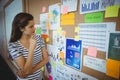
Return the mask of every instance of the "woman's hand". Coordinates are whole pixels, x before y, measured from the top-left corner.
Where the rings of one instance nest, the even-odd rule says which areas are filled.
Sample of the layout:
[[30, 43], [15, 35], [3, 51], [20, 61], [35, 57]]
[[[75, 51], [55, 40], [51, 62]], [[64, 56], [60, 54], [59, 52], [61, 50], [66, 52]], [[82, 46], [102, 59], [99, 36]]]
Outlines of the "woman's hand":
[[35, 39], [35, 35], [32, 35], [30, 39], [30, 44], [29, 48], [30, 50], [34, 50], [36, 47], [37, 40]]

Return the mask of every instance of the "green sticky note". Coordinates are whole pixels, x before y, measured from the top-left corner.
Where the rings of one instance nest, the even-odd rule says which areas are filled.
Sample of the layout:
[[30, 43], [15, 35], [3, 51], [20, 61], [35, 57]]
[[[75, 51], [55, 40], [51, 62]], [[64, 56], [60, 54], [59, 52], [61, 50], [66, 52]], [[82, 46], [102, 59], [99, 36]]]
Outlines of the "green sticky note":
[[41, 34], [41, 28], [36, 28], [36, 34]]
[[110, 6], [106, 7], [105, 16], [105, 18], [112, 17], [118, 17], [119, 7], [120, 6], [116, 5], [114, 6]]
[[85, 14], [85, 22], [88, 23], [92, 23], [103, 22], [103, 12], [95, 12], [97, 13], [93, 13]]

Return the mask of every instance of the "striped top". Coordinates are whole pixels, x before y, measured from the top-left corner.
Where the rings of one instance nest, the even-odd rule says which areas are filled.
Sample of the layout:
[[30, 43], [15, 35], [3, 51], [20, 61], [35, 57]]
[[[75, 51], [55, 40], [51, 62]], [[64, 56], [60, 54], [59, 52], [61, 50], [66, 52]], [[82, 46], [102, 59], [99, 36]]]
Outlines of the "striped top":
[[[27, 59], [28, 55], [28, 49], [23, 46], [19, 41], [15, 41], [17, 42], [13, 42], [8, 44], [8, 48], [10, 55], [13, 60], [20, 56], [25, 56], [23, 57]], [[42, 60], [42, 53], [41, 48], [45, 46], [44, 43], [43, 39], [38, 35], [35, 36], [35, 37], [37, 41], [37, 45], [34, 51], [34, 55], [33, 66], [34, 66], [39, 62]], [[42, 80], [42, 72], [40, 68], [39, 70], [38, 70], [32, 74], [28, 76], [23, 79], [23, 78], [20, 80]]]

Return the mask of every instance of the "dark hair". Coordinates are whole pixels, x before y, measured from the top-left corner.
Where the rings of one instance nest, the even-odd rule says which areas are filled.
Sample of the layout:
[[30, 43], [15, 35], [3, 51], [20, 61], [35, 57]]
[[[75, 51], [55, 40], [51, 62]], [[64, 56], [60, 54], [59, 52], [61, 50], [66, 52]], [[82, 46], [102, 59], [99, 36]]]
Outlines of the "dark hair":
[[33, 20], [33, 16], [32, 15], [28, 13], [22, 13], [24, 12], [17, 14], [14, 19], [12, 23], [12, 30], [11, 35], [10, 42], [14, 42], [20, 39], [22, 35], [22, 33], [20, 29], [25, 28], [25, 26], [27, 26], [29, 21], [32, 20]]

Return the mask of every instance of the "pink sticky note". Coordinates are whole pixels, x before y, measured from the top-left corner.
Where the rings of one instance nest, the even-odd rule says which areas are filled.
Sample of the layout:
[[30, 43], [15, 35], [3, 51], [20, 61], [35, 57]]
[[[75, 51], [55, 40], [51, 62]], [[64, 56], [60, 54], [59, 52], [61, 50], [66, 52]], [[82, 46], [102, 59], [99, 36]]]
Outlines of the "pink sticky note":
[[49, 79], [47, 80], [53, 80], [51, 75], [49, 75]]
[[62, 14], [67, 14], [68, 12], [68, 6], [63, 6], [62, 10]]
[[97, 48], [89, 46], [88, 48], [87, 55], [94, 57], [98, 56], [97, 55]]
[[44, 5], [42, 8], [42, 12], [45, 12], [46, 11], [46, 7]]

